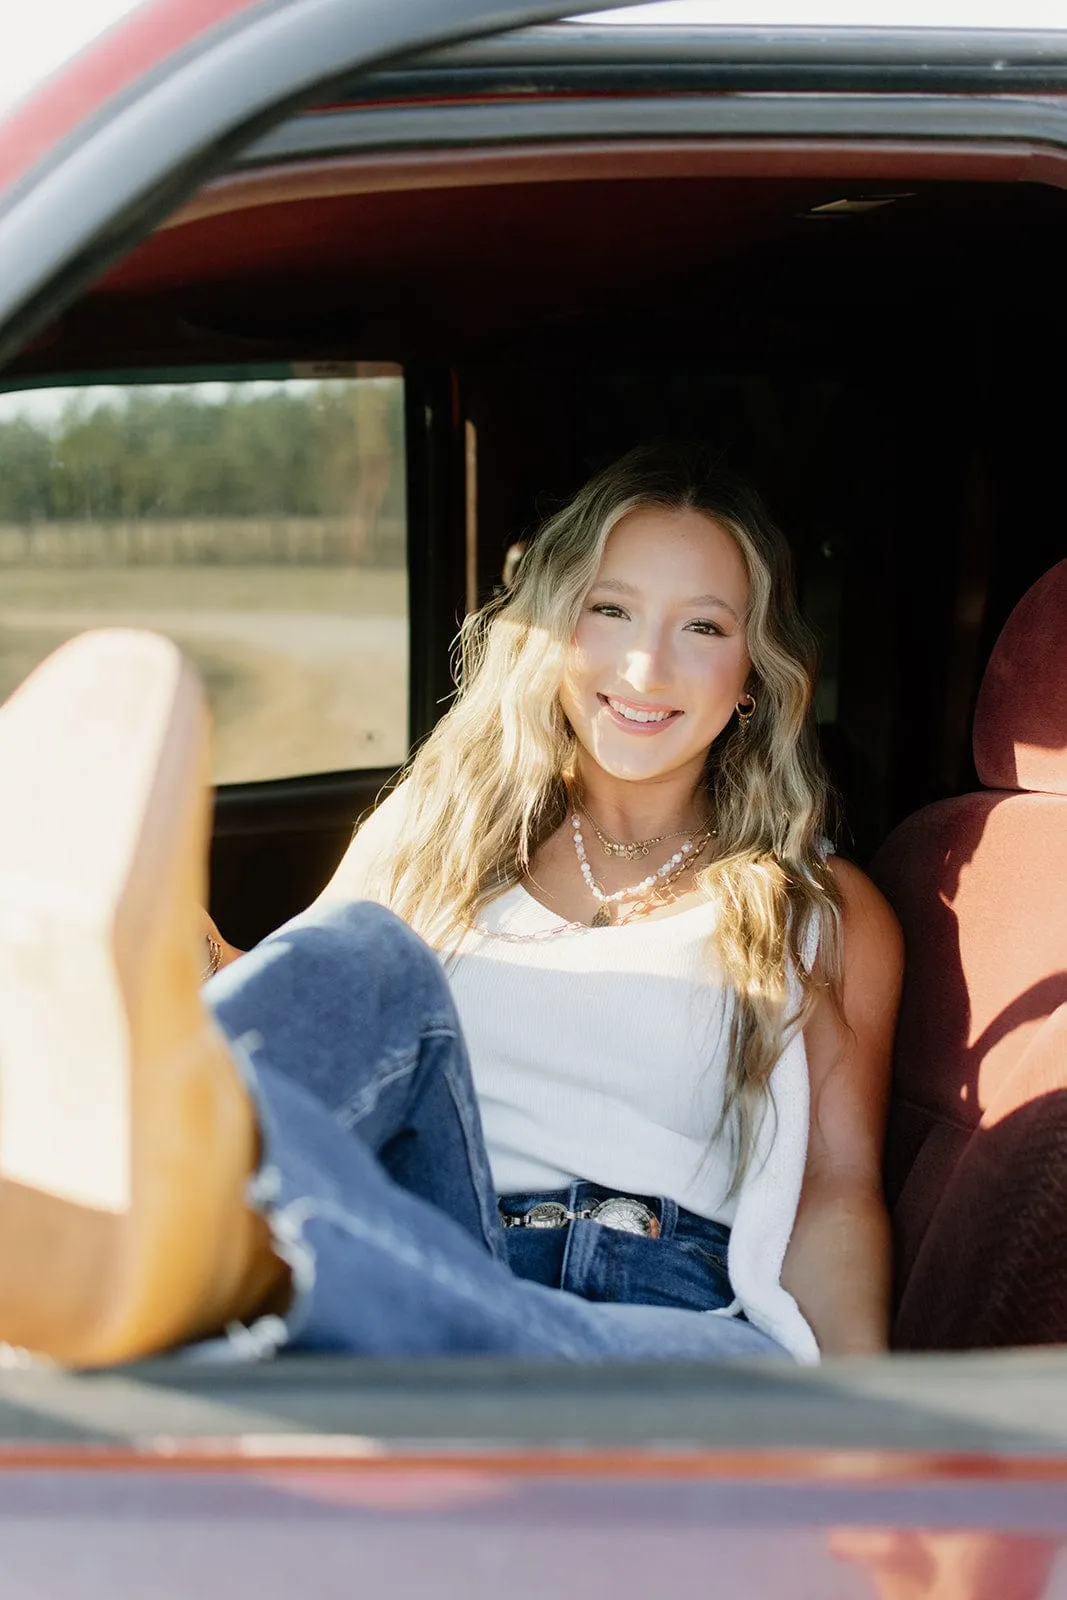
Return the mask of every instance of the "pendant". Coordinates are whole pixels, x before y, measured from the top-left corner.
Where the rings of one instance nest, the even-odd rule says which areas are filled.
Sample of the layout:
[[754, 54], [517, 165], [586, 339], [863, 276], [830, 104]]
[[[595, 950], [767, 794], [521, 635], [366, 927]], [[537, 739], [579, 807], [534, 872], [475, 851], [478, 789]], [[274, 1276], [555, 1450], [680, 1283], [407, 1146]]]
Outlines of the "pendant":
[[593, 916], [590, 926], [594, 928], [602, 928], [612, 925], [612, 915], [607, 905], [601, 905]]
[[605, 854], [611, 858], [633, 862], [648, 855], [649, 847], [641, 843], [620, 843], [602, 839], [601, 843]]

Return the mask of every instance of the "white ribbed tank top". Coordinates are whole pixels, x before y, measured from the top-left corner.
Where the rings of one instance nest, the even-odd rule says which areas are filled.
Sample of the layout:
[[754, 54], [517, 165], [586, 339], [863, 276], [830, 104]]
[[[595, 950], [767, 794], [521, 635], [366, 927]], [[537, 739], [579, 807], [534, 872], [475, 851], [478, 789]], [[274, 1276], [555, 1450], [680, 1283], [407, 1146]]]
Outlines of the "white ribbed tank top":
[[[780, 1282], [781, 1266], [793, 1227], [805, 1168], [810, 1095], [803, 1036], [796, 1030], [787, 1038], [769, 1086], [771, 1100], [739, 1191], [727, 1199], [732, 1169], [728, 1139], [714, 1136], [722, 1104], [732, 996], [717, 979], [712, 937], [717, 911], [712, 900], [668, 917], [548, 935], [562, 920], [517, 886], [483, 909], [479, 928], [465, 934], [458, 952], [442, 954], [468, 1049], [494, 1183], [499, 1194], [557, 1189], [582, 1178], [628, 1193], [667, 1196], [698, 1215], [730, 1225], [729, 1271], [738, 1309], [804, 1363], [819, 1361], [813, 1332]], [[361, 878], [396, 836], [402, 816], [403, 789], [392, 794], [360, 831], [328, 893], [332, 897], [359, 897]]]
[[697, 1214], [732, 1225], [737, 1201], [729, 1199], [730, 1155], [724, 1139], [712, 1140], [721, 1110], [729, 1016], [727, 998], [707, 966], [715, 908], [708, 902], [669, 917], [527, 939], [561, 926], [561, 919], [517, 886], [484, 910], [480, 925], [500, 937], [472, 931], [446, 966], [470, 1055], [494, 1182], [500, 1194], [561, 1188], [578, 1177], [637, 1193], [667, 1195]]

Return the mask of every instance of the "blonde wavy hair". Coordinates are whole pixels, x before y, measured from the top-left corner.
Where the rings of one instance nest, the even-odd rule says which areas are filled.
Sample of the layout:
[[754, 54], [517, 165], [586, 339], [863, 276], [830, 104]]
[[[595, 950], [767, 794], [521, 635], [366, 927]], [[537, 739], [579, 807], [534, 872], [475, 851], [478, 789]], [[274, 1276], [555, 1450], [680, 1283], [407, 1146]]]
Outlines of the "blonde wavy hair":
[[745, 630], [756, 708], [743, 739], [734, 717], [710, 748], [704, 775], [709, 810], [717, 829], [718, 856], [698, 875], [697, 885], [721, 907], [709, 957], [733, 991], [727, 1080], [720, 1127], [732, 1139], [734, 1191], [745, 1173], [768, 1098], [768, 1083], [789, 1030], [803, 1025], [815, 1002], [817, 985], [804, 956], [818, 940], [821, 979], [841, 1009], [840, 894], [824, 859], [831, 793], [819, 759], [811, 710], [817, 655], [815, 640], [795, 603], [789, 547], [752, 489], [682, 451], [645, 446], [598, 473], [531, 541], [509, 590], [466, 619], [459, 638], [456, 665], [457, 696], [405, 772], [406, 816], [398, 843], [371, 892], [439, 946], [454, 947], [487, 903], [522, 879], [542, 842], [565, 820], [578, 751], [558, 697], [574, 630], [612, 528], [636, 507], [703, 511], [734, 538], [747, 566], [750, 594]]

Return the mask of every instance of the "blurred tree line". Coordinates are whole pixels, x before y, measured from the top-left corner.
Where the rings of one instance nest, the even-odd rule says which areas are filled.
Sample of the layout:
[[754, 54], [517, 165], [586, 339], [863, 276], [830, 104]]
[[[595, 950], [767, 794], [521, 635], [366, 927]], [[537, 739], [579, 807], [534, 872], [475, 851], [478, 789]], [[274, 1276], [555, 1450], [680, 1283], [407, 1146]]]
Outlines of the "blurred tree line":
[[310, 517], [404, 518], [402, 381], [370, 378], [286, 386], [266, 393], [234, 384], [221, 401], [194, 387], [132, 388], [105, 398], [90, 388], [74, 394], [53, 422], [19, 414], [8, 398], [9, 421], [0, 412], [0, 523], [25, 527], [46, 522], [121, 522], [164, 519]]

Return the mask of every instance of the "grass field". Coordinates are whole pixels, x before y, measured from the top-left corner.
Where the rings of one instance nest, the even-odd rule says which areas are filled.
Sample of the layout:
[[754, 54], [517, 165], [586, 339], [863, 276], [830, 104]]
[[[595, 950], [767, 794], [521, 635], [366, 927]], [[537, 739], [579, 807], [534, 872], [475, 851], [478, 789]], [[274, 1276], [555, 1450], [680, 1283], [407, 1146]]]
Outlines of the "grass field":
[[399, 765], [407, 753], [407, 580], [404, 571], [369, 568], [246, 565], [57, 569], [5, 565], [0, 571], [0, 697], [5, 697], [44, 656], [70, 635], [97, 626], [145, 626], [173, 637], [203, 674], [216, 720], [216, 779], [226, 783], [356, 767]]

